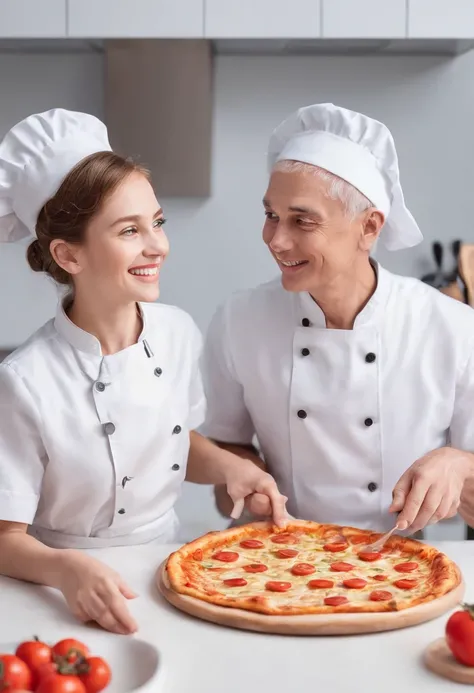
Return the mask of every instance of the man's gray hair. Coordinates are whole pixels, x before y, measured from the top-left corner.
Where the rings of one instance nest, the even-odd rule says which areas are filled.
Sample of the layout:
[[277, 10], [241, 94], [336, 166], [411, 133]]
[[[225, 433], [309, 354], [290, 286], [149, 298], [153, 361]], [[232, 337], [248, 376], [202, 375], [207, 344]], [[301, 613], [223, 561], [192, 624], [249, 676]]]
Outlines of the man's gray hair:
[[275, 171], [308, 173], [317, 177], [321, 180], [327, 183], [327, 195], [334, 200], [338, 200], [343, 204], [346, 214], [352, 219], [365, 210], [375, 205], [356, 188], [351, 184], [328, 171], [322, 168], [307, 163], [291, 160], [281, 160], [274, 166], [273, 170]]

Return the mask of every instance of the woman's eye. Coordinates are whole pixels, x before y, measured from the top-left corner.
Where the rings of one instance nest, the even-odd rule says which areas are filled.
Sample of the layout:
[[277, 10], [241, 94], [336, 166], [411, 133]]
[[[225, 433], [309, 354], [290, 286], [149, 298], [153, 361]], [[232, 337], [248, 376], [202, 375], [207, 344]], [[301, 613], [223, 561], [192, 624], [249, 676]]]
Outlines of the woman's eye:
[[134, 227], [130, 227], [122, 231], [122, 235], [127, 236], [131, 236], [137, 233], [137, 229]]
[[268, 220], [272, 220], [272, 221], [277, 219], [276, 215], [273, 214], [275, 213], [269, 212], [265, 212], [265, 215]]
[[153, 225], [155, 229], [156, 228], [160, 228], [165, 224], [167, 220], [164, 218], [159, 218], [161, 219], [156, 219]]

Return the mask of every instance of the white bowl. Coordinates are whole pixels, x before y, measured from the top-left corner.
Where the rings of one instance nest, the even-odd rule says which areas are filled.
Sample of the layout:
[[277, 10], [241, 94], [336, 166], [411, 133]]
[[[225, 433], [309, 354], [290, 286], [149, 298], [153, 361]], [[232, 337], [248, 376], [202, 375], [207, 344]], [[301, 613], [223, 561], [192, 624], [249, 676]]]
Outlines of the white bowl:
[[[161, 654], [155, 646], [134, 636], [122, 636], [109, 633], [96, 631], [76, 633], [70, 631], [66, 634], [56, 634], [51, 637], [46, 633], [41, 633], [41, 640], [51, 645], [65, 637], [77, 638], [89, 647], [91, 655], [103, 657], [111, 667], [112, 679], [110, 684], [103, 693], [161, 693], [164, 689], [163, 680], [164, 674]], [[13, 643], [0, 643], [0, 653], [14, 653], [20, 641]], [[25, 634], [24, 640], [32, 639], [29, 634]]]

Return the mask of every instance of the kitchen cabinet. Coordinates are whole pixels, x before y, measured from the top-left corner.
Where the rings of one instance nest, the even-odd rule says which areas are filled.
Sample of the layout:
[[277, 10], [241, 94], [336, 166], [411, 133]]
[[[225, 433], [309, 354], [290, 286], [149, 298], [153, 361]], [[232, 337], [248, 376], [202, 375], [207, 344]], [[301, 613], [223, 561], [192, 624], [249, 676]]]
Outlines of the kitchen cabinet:
[[68, 0], [68, 36], [81, 38], [203, 38], [204, 0]]
[[407, 4], [405, 0], [323, 0], [322, 13], [322, 38], [405, 38], [407, 21]]
[[0, 38], [66, 38], [66, 0], [0, 0]]
[[408, 0], [408, 38], [425, 38], [470, 39], [474, 38], [474, 0]]
[[205, 0], [205, 36], [209, 38], [319, 38], [321, 34], [321, 0]]

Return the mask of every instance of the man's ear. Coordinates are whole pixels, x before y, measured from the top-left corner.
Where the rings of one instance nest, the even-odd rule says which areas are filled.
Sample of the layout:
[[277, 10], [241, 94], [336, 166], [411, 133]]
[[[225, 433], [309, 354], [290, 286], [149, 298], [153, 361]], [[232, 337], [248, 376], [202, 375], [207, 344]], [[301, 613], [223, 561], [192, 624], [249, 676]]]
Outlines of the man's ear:
[[369, 252], [379, 236], [385, 221], [385, 218], [382, 212], [374, 208], [366, 210], [365, 215], [362, 221], [361, 249]]

